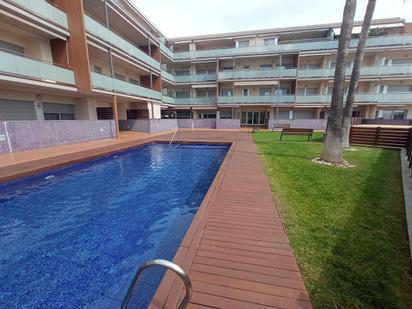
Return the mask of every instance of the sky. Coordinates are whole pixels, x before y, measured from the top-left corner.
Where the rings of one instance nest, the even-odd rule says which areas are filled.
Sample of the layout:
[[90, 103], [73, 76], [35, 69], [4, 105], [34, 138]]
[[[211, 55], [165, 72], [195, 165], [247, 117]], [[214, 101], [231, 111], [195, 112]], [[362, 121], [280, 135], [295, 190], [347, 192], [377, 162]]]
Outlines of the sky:
[[[341, 22], [343, 7], [346, 0], [130, 0], [169, 38], [185, 36], [260, 29], [305, 25], [334, 22]], [[412, 22], [412, 0], [377, 0], [374, 18], [402, 17]], [[362, 20], [366, 8], [367, 0], [358, 0], [356, 20]]]

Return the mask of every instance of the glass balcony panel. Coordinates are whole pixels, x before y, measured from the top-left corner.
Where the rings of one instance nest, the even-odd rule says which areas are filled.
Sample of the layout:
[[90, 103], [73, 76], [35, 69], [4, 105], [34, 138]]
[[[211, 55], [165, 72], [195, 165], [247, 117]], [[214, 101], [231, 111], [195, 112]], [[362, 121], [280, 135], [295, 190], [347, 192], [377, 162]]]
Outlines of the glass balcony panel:
[[37, 1], [29, 0], [14, 0], [12, 1], [27, 9], [61, 26], [67, 29], [68, 27], [68, 22], [66, 13], [44, 0], [35, 0]]
[[142, 97], [146, 97], [150, 99], [161, 100], [161, 93], [157, 91], [150, 89], [137, 85], [124, 81], [112, 78], [112, 77], [92, 72], [91, 74], [93, 87], [103, 89], [107, 91], [112, 91], [120, 93]]
[[159, 70], [160, 70], [160, 63], [150, 56], [141, 50], [136, 46], [121, 37], [90, 17], [85, 14], [85, 21], [86, 31], [100, 39], [123, 51], [129, 55]]
[[2, 51], [0, 51], [0, 71], [9, 74], [16, 75], [16, 76], [32, 78], [56, 82], [73, 85], [75, 84], [74, 72], [71, 70], [57, 66], [52, 64], [29, 58], [23, 56]]

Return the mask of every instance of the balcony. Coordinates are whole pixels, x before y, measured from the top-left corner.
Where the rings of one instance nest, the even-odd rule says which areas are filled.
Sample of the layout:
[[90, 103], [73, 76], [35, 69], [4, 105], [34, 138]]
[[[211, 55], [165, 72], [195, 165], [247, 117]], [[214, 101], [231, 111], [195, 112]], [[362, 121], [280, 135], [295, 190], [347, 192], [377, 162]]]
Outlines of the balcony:
[[44, 0], [35, 0], [37, 1], [29, 0], [13, 0], [15, 3], [41, 17], [59, 25], [60, 26], [66, 29], [68, 28], [68, 22], [66, 13]]
[[269, 104], [290, 103], [294, 103], [295, 101], [295, 96], [293, 95], [279, 95], [277, 96], [219, 96], [218, 99], [218, 104], [257, 104], [255, 105], [262, 104]]
[[178, 76], [174, 75], [174, 79], [176, 83], [189, 83], [208, 82], [215, 82], [217, 78], [217, 76], [215, 73], [212, 73], [208, 74], [197, 74]]
[[165, 102], [163, 103], [168, 104], [175, 105], [175, 98], [165, 95], [162, 95], [162, 102]]
[[253, 71], [246, 70], [224, 71], [218, 73], [218, 79], [221, 80], [247, 79], [266, 78], [295, 78], [297, 75], [297, 69], [289, 69], [277, 68], [279, 69], [265, 70], [251, 70]]
[[56, 83], [75, 85], [75, 80], [74, 71], [54, 65], [53, 64], [30, 58], [24, 56], [6, 52], [0, 50], [0, 72], [10, 75]]
[[[314, 95], [306, 96], [284, 95], [280, 95], [276, 96], [219, 96], [217, 100], [219, 105], [232, 104], [230, 105], [239, 104], [253, 104], [257, 105], [262, 104], [288, 104], [292, 103], [301, 104], [320, 104], [329, 105], [331, 101], [331, 95]], [[387, 104], [394, 103], [394, 104], [401, 103], [412, 103], [412, 92], [407, 93], [389, 93], [385, 94], [365, 93], [360, 93], [355, 95], [355, 102], [358, 103]]]
[[175, 105], [216, 105], [217, 99], [216, 97], [198, 97], [194, 98], [175, 98]]
[[173, 61], [174, 57], [173, 51], [168, 48], [163, 42], [160, 42], [160, 50], [170, 58], [171, 58]]
[[85, 16], [85, 21], [86, 31], [94, 36], [116, 48], [121, 50], [130, 56], [138, 60], [143, 62], [152, 67], [160, 71], [160, 63], [153, 58], [125, 39], [124, 39], [117, 34], [108, 29], [103, 25], [96, 21], [92, 18], [86, 15]]
[[92, 72], [91, 75], [93, 88], [95, 88], [117, 93], [146, 98], [161, 101], [161, 93], [157, 91], [150, 89], [137, 85], [121, 80], [116, 79], [109, 76], [104, 75]]
[[[219, 57], [230, 56], [254, 54], [271, 53], [292, 52], [309, 51], [324, 50], [337, 49], [338, 45], [338, 40], [327, 40], [323, 41], [319, 41], [311, 42], [270, 45], [259, 45], [246, 47], [206, 50], [202, 50], [182, 52], [176, 52], [172, 54], [175, 60], [193, 59], [202, 58], [215, 58]], [[396, 36], [392, 36], [370, 37], [367, 42], [366, 46], [369, 47], [385, 46], [412, 45], [412, 35], [398, 35]], [[351, 48], [356, 48], [358, 40], [356, 39], [352, 39], [350, 44]]]
[[[412, 103], [412, 93], [388, 93], [384, 94], [368, 93], [359, 93], [355, 95], [355, 102], [358, 103]], [[331, 100], [331, 95], [314, 95], [312, 96], [296, 96], [296, 103], [315, 103], [330, 104]]]
[[[412, 65], [394, 65], [392, 66], [374, 66], [362, 67], [360, 71], [360, 76], [377, 76], [400, 75], [412, 75]], [[298, 70], [298, 78], [330, 78], [334, 76], [335, 69], [320, 69]], [[346, 75], [350, 76], [353, 70], [350, 69], [346, 69]]]
[[170, 81], [174, 83], [191, 83], [212, 82], [216, 82], [217, 76], [217, 74], [213, 73], [207, 74], [203, 74], [181, 75], [175, 75], [162, 68], [161, 72], [163, 77]]

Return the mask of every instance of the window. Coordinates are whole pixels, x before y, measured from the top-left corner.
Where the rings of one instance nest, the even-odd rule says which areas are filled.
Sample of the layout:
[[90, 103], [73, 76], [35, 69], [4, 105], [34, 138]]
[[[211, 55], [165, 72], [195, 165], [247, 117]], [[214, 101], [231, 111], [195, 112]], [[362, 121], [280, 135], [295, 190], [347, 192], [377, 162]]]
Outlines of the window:
[[190, 98], [190, 91], [176, 91], [176, 98]]
[[221, 69], [223, 71], [233, 71], [233, 66], [231, 65], [224, 65], [226, 66], [222, 66]]
[[145, 119], [149, 118], [149, 111], [146, 109], [127, 109], [126, 111], [127, 119]]
[[319, 118], [321, 119], [325, 119], [326, 117], [326, 112], [322, 110], [321, 112], [320, 110]]
[[412, 59], [410, 58], [406, 58], [404, 59], [392, 59], [392, 65], [405, 65], [412, 64]]
[[289, 112], [289, 120], [293, 120], [294, 118], [294, 112], [295, 111], [291, 110]]
[[276, 45], [277, 43], [277, 38], [266, 38], [268, 39], [264, 39], [264, 45], [267, 46], [272, 45]]
[[57, 113], [44, 113], [44, 119], [47, 120], [60, 120], [60, 115]]
[[221, 93], [219, 94], [222, 96], [226, 96], [224, 97], [228, 96], [232, 96], [232, 90], [225, 89], [221, 89]]
[[250, 43], [250, 41], [248, 40], [244, 40], [236, 42], [238, 43], [238, 47], [240, 48], [245, 47], [249, 47]]
[[216, 119], [216, 112], [208, 112], [204, 113], [199, 113], [199, 118], [202, 119]]
[[232, 119], [232, 111], [220, 111], [220, 119]]
[[24, 54], [24, 48], [20, 46], [10, 43], [3, 41], [0, 40], [0, 49], [4, 50], [8, 52], [19, 54]]
[[98, 107], [96, 108], [97, 116], [98, 120], [109, 120], [113, 119], [113, 111], [111, 107]]
[[249, 89], [245, 88], [244, 90], [243, 88], [242, 95], [245, 96], [249, 96]]
[[387, 92], [390, 93], [396, 93], [407, 92], [411, 92], [412, 90], [412, 85], [388, 85], [387, 88]]
[[176, 115], [177, 119], [191, 119], [192, 117], [191, 111], [176, 111]]
[[299, 69], [302, 70], [316, 69], [320, 69], [321, 68], [321, 64], [311, 64], [307, 63], [309, 64], [303, 64], [299, 66]]
[[285, 87], [281, 87], [277, 90], [277, 94], [280, 95], [289, 95], [291, 91], [290, 92], [290, 88]]
[[271, 70], [272, 68], [272, 64], [261, 64], [260, 66], [260, 70]]
[[245, 70], [249, 70], [250, 69], [250, 65], [243, 65], [242, 69]]
[[175, 73], [176, 76], [186, 76], [190, 75], [190, 69], [185, 69], [187, 70], [176, 70]]
[[260, 88], [259, 90], [260, 96], [269, 96], [273, 93], [271, 93], [271, 88]]
[[245, 112], [244, 110], [241, 115], [241, 123], [245, 125], [264, 125], [266, 120], [265, 119], [265, 112], [259, 112], [251, 111]]
[[99, 65], [94, 65], [94, 72], [100, 74], [104, 73], [103, 72], [102, 67], [98, 66]]
[[360, 111], [356, 111], [355, 109], [352, 113], [352, 117], [357, 118], [361, 117], [360, 116]]
[[378, 110], [377, 113], [377, 118], [380, 119], [394, 119], [398, 120], [405, 119], [406, 117], [407, 112], [404, 110]]
[[133, 78], [129, 78], [129, 82], [136, 85], [140, 85], [140, 84], [139, 80]]
[[119, 73], [114, 73], [115, 80], [116, 79], [125, 81], [123, 80], [125, 80], [125, 76]]

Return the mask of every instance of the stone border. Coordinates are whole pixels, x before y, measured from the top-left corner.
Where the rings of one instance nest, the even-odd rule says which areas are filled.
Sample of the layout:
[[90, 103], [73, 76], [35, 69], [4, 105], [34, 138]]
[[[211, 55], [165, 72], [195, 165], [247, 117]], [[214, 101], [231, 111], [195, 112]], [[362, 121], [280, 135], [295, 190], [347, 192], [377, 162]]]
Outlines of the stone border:
[[407, 227], [409, 239], [409, 244], [411, 257], [412, 259], [412, 186], [411, 169], [409, 169], [405, 149], [402, 149], [400, 152], [401, 168], [404, 197], [405, 208]]

